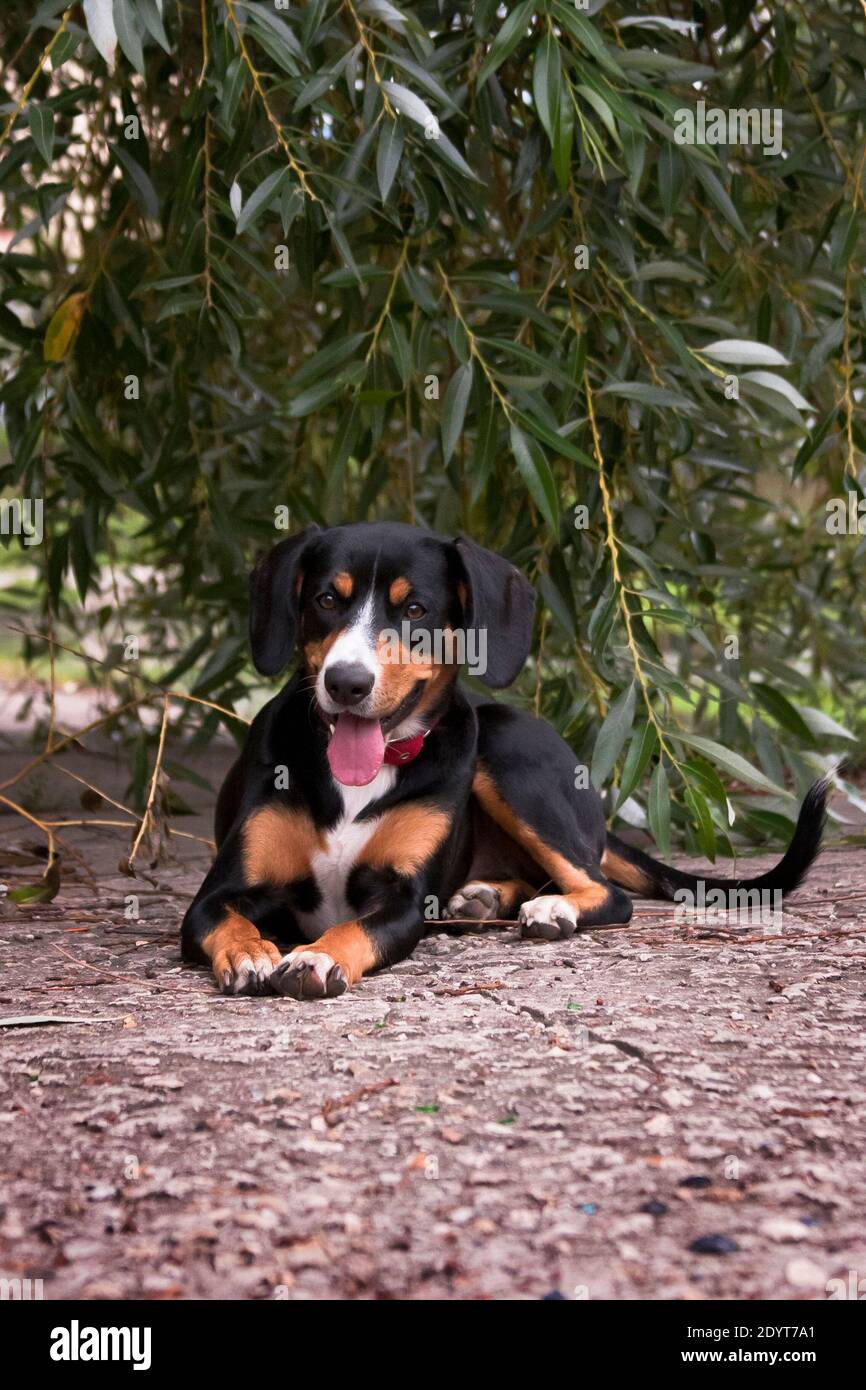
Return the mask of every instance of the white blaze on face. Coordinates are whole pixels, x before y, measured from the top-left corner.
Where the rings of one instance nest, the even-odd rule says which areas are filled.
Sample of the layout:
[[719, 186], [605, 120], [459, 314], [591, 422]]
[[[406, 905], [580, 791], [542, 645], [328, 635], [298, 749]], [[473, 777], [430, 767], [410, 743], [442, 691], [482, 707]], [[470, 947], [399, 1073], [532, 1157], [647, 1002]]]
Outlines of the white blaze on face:
[[328, 713], [334, 713], [333, 703], [326, 689], [325, 680], [328, 671], [337, 664], [356, 664], [363, 667], [374, 677], [374, 684], [368, 697], [356, 711], [359, 715], [375, 701], [379, 680], [379, 666], [377, 654], [377, 635], [374, 610], [375, 606], [374, 592], [372, 588], [363, 605], [349, 625], [338, 637], [331, 647], [321, 668], [316, 681], [316, 694], [320, 707]]

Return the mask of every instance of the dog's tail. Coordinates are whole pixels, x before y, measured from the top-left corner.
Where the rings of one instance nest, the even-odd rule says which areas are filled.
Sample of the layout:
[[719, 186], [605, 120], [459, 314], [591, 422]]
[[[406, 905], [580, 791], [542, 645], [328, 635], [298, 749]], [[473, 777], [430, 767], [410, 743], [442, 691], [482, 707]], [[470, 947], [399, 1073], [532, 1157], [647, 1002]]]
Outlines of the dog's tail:
[[807, 793], [801, 806], [793, 837], [782, 859], [769, 871], [755, 878], [745, 879], [708, 878], [687, 873], [665, 865], [609, 833], [601, 863], [602, 871], [610, 881], [643, 897], [673, 901], [678, 890], [687, 890], [697, 895], [699, 882], [705, 890], [718, 889], [725, 891], [779, 891], [787, 895], [802, 883], [820, 849], [830, 777], [814, 782]]

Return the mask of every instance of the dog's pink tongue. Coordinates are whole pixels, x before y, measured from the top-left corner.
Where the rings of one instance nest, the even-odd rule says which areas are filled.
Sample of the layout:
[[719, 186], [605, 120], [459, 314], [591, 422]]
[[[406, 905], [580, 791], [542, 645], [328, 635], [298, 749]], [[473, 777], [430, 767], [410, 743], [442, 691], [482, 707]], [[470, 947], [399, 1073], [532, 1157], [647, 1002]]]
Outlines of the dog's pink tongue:
[[352, 786], [362, 786], [372, 782], [383, 764], [385, 745], [379, 721], [375, 719], [364, 719], [350, 713], [343, 713], [336, 716], [335, 727], [328, 746], [327, 754], [331, 770], [336, 780], [342, 784]]

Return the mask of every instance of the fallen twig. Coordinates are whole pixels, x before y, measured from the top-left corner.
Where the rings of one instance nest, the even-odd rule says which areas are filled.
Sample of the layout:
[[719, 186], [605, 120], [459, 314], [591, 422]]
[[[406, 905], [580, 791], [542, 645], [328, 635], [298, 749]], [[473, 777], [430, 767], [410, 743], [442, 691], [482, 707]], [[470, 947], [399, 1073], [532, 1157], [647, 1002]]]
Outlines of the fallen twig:
[[131, 977], [109, 969], [92, 965], [88, 962], [82, 961], [58, 944], [51, 942], [52, 948], [59, 953], [64, 956], [79, 968], [86, 969], [100, 976], [104, 976], [109, 980], [113, 979], [124, 983], [137, 985], [156, 992], [164, 992], [168, 986], [151, 984], [147, 981], [136, 977]]
[[346, 1095], [326, 1100], [320, 1113], [330, 1128], [339, 1123], [339, 1117], [334, 1115], [335, 1111], [347, 1108], [355, 1103], [383, 1090], [399, 1084], [397, 1080], [392, 1078], [388, 1078], [381, 1081], [365, 1085]]
[[433, 990], [433, 994], [439, 996], [451, 996], [456, 997], [476, 993], [484, 993], [505, 988], [504, 982], [499, 981], [492, 982], [482, 982], [475, 985], [458, 988], [442, 988]]

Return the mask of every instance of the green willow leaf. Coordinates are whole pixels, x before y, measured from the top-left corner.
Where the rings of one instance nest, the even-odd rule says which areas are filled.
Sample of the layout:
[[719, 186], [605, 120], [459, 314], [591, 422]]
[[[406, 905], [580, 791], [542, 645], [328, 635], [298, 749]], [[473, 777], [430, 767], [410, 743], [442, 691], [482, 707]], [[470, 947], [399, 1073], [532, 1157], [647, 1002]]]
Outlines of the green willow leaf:
[[647, 807], [647, 812], [650, 831], [662, 855], [667, 855], [670, 850], [670, 796], [667, 775], [662, 761], [658, 760], [651, 779]]
[[382, 201], [386, 202], [400, 163], [403, 147], [403, 133], [399, 121], [386, 121], [383, 125], [379, 139], [377, 151], [377, 177]]
[[267, 207], [269, 203], [277, 197], [283, 186], [288, 183], [290, 176], [288, 169], [279, 169], [267, 177], [255, 190], [243, 206], [237, 221], [237, 232], [242, 233], [250, 227]]
[[630, 797], [638, 785], [650, 761], [658, 747], [658, 737], [654, 725], [646, 720], [635, 732], [631, 740], [623, 767], [616, 806], [618, 810]]
[[534, 0], [521, 0], [508, 14], [492, 43], [478, 73], [476, 86], [478, 91], [482, 89], [489, 78], [515, 49], [525, 36], [534, 8]]
[[449, 383], [443, 403], [442, 418], [442, 444], [443, 460], [447, 464], [453, 453], [457, 442], [462, 432], [473, 379], [472, 364], [466, 363], [456, 370]]
[[609, 778], [633, 726], [636, 698], [635, 682], [632, 682], [612, 704], [599, 730], [593, 751], [590, 774], [593, 784], [600, 790]]
[[46, 105], [31, 105], [28, 112], [28, 118], [31, 134], [46, 166], [51, 166], [53, 151], [55, 126], [54, 111]]
[[510, 426], [511, 450], [521, 475], [532, 498], [551, 530], [556, 534], [559, 526], [559, 504], [554, 480], [545, 456], [539, 446], [525, 435], [515, 423]]

